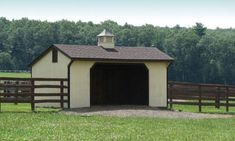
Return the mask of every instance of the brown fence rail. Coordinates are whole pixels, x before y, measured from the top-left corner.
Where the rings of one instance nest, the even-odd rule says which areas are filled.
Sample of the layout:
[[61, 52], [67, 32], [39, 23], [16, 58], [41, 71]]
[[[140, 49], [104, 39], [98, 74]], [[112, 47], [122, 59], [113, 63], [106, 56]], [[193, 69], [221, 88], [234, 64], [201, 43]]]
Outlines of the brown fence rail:
[[169, 103], [171, 110], [173, 105], [173, 104], [188, 105], [197, 105], [200, 113], [202, 109], [202, 106], [215, 106], [216, 108], [220, 108], [220, 106], [225, 106], [227, 112], [229, 111], [229, 107], [235, 106], [235, 86], [228, 85], [214, 84], [199, 84], [184, 82], [174, 82], [170, 81], [169, 83], [168, 81], [168, 105]]
[[[67, 103], [69, 109], [69, 104], [68, 83], [68, 79], [64, 78], [12, 78], [0, 77], [0, 104], [3, 103], [13, 103], [17, 104], [18, 103], [29, 103], [31, 104], [31, 108], [34, 112], [35, 108], [35, 103], [60, 103], [60, 107], [64, 109], [64, 103]], [[57, 89], [56, 92], [41, 92], [42, 89]], [[49, 97], [45, 99], [38, 99], [41, 97]], [[55, 97], [56, 98], [51, 98], [51, 97]], [[1, 111], [1, 106], [0, 109]]]

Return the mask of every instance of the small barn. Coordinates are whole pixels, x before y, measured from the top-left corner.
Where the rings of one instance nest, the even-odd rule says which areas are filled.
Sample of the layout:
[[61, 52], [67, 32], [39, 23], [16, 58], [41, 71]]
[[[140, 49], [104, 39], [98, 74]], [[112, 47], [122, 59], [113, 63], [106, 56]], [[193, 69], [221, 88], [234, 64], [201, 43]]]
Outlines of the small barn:
[[115, 46], [115, 41], [114, 36], [110, 31], [105, 30], [97, 36], [98, 40], [97, 46], [83, 45], [76, 45], [56, 44], [52, 45], [40, 55], [30, 64], [32, 71], [32, 78], [68, 78], [70, 101], [68, 107], [72, 108], [87, 107], [98, 105], [147, 105], [153, 107], [167, 107], [167, 70], [168, 66], [173, 59], [166, 54], [162, 52], [155, 47], [131, 47]]

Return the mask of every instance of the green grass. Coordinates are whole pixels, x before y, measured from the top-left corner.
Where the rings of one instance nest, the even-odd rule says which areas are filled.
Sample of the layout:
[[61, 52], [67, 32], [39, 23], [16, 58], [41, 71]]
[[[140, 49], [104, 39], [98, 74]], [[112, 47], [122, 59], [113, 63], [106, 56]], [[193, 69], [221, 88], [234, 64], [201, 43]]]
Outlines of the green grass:
[[31, 77], [31, 74], [29, 73], [10, 73], [0, 72], [0, 77], [14, 77], [23, 78], [27, 78]]
[[[15, 113], [32, 113], [31, 109], [31, 105], [30, 104], [26, 104], [18, 103], [20, 104], [15, 104], [1, 103], [1, 112], [4, 113], [12, 113], [10, 112]], [[57, 108], [41, 108], [37, 107], [36, 110], [38, 112], [57, 112], [61, 110]]]
[[[235, 114], [235, 107], [231, 107], [229, 108], [229, 112], [226, 112], [226, 108], [225, 106], [221, 106], [218, 110], [218, 108], [215, 108], [215, 106], [202, 106], [202, 113], [218, 114]], [[190, 106], [186, 105], [188, 106], [182, 105], [173, 105], [173, 110], [188, 112], [199, 112], [199, 110], [198, 106], [192, 106], [188, 105]]]
[[[0, 113], [0, 140], [12, 140], [16, 141], [29, 140], [54, 140], [58, 141], [71, 140], [85, 140], [92, 141], [96, 140], [105, 141], [114, 140], [127, 141], [131, 140], [136, 141], [150, 141], [154, 140], [165, 141], [212, 141], [216, 140], [227, 141], [235, 141], [235, 118], [221, 119], [173, 119], [151, 118], [140, 118], [134, 117], [122, 118], [114, 117], [92, 116], [90, 117], [84, 116], [66, 115], [55, 109], [37, 108], [37, 112], [35, 113], [30, 112], [30, 105], [26, 104], [21, 104], [17, 105], [11, 104], [2, 104], [3, 113]], [[17, 111], [19, 112], [12, 112]]]

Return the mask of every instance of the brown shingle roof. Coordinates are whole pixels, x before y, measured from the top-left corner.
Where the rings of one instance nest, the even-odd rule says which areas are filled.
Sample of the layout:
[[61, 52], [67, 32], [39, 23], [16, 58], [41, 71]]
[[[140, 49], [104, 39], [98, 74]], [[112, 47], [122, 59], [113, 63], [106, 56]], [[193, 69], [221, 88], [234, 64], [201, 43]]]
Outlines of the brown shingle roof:
[[162, 52], [158, 49], [154, 47], [116, 47], [113, 49], [106, 49], [102, 47], [97, 46], [77, 45], [53, 44], [55, 45], [53, 46], [57, 48], [67, 56], [73, 59], [88, 59], [101, 60], [99, 59], [106, 60], [126, 60], [145, 61], [155, 61], [159, 60], [164, 61], [169, 61], [174, 59]]
[[171, 61], [174, 59], [162, 52], [156, 48], [152, 47], [116, 47], [113, 49], [105, 49], [102, 47], [97, 46], [77, 45], [76, 45], [54, 44], [48, 48], [30, 63], [29, 66], [31, 66], [34, 64], [53, 48], [57, 48], [59, 50], [68, 57], [72, 59], [94, 60], [108, 60], [127, 61]]

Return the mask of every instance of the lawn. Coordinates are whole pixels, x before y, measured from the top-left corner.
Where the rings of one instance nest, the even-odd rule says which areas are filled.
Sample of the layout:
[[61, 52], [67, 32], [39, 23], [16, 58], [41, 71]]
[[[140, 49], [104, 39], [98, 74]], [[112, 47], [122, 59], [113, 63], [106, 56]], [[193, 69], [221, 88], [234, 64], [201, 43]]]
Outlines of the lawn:
[[[57, 141], [74, 140], [95, 141], [93, 140], [102, 141], [116, 140], [121, 141], [151, 141], [155, 140], [162, 141], [212, 141], [216, 140], [227, 141], [235, 141], [235, 118], [219, 119], [174, 119], [152, 118], [129, 117], [127, 118], [114, 117], [96, 116], [89, 116], [91, 117], [84, 116], [68, 115], [61, 113], [59, 109], [45, 108], [36, 108], [36, 112], [30, 112], [30, 104], [1, 104], [2, 111], [0, 114], [0, 140], [12, 141], [35, 140], [39, 141], [50, 140]], [[191, 112], [198, 112], [198, 106], [187, 106], [173, 105], [174, 110], [179, 110]], [[217, 109], [213, 107], [203, 107], [201, 111], [208, 113], [225, 113], [225, 108]], [[4, 76], [18, 77], [29, 77], [29, 74], [20, 74], [16, 75], [8, 74], [4, 74]], [[235, 114], [235, 108], [231, 108], [229, 114]], [[3, 75], [1, 72], [0, 77]]]
[[60, 141], [69, 140], [91, 140], [89, 141], [98, 140], [102, 141], [117, 140], [125, 141], [128, 140], [139, 141], [166, 140], [175, 141], [202, 140], [211, 141], [218, 140], [231, 141], [235, 140], [235, 118], [223, 119], [172, 119], [150, 118], [140, 118], [134, 117], [122, 118], [114, 117], [94, 116], [88, 117], [84, 116], [66, 115], [58, 111], [60, 110], [43, 108], [37, 109], [37, 113], [32, 113], [30, 110], [30, 105], [26, 104], [21, 104], [17, 105], [11, 104], [2, 104], [2, 113], [0, 113], [0, 139], [3, 140], [56, 140]]
[[27, 78], [31, 77], [31, 74], [29, 73], [10, 73], [0, 72], [0, 77], [14, 77]]
[[[226, 108], [225, 106], [221, 106], [219, 109], [214, 107], [215, 106], [202, 106], [202, 113], [218, 114], [235, 114], [235, 107], [231, 107], [229, 108], [229, 112], [226, 112]], [[198, 107], [199, 106], [192, 106], [188, 105], [190, 106], [186, 105], [188, 106], [182, 105], [173, 105], [173, 110], [188, 112], [199, 112]]]

